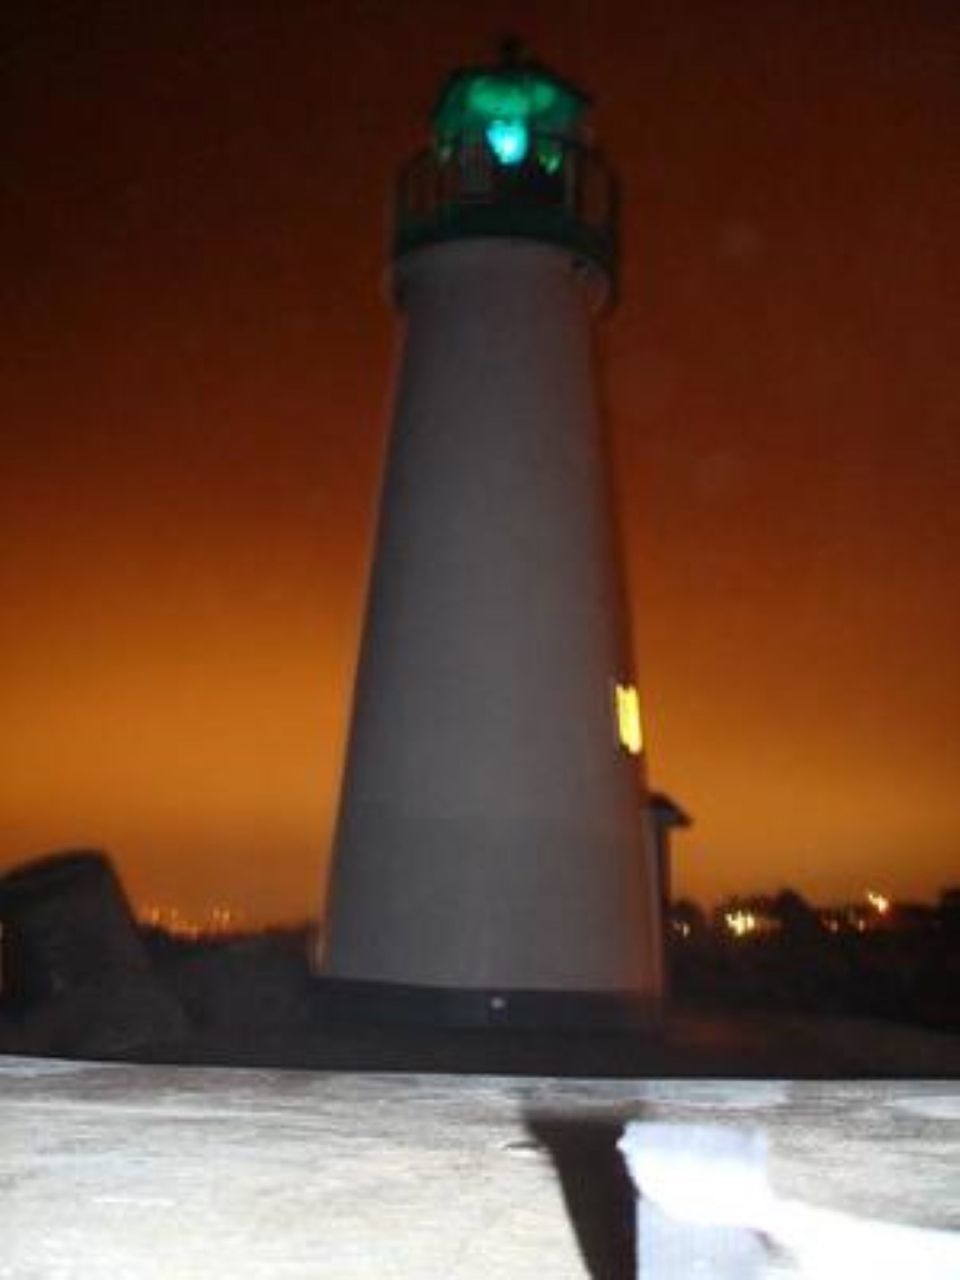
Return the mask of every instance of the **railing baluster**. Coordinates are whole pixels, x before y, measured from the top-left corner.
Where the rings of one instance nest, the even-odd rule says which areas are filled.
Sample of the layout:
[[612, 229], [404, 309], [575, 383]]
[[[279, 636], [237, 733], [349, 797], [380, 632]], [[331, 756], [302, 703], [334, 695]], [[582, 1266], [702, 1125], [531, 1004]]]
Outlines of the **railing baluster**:
[[461, 214], [479, 234], [527, 234], [574, 245], [609, 268], [615, 251], [616, 190], [613, 178], [598, 154], [575, 142], [557, 137], [545, 138], [547, 155], [552, 147], [562, 150], [558, 168], [547, 168], [534, 136], [526, 158], [515, 166], [498, 166], [482, 137], [466, 136], [444, 153], [429, 149], [416, 156], [400, 174], [395, 201], [395, 232], [397, 249], [428, 243]]

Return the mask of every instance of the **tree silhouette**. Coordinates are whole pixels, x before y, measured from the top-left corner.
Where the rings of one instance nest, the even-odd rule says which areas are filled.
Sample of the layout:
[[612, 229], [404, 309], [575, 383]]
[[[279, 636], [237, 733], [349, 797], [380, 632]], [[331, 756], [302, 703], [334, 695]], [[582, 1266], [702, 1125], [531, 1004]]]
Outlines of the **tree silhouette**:
[[812, 939], [820, 936], [823, 932], [823, 926], [817, 913], [803, 897], [793, 889], [785, 888], [773, 900], [773, 911], [780, 921], [784, 937], [796, 940]]

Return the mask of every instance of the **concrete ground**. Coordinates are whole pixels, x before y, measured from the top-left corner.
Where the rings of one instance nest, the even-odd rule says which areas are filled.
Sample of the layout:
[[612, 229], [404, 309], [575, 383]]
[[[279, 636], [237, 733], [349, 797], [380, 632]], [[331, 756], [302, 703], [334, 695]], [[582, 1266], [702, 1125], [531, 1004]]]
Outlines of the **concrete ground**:
[[[632, 1194], [614, 1145], [628, 1118], [762, 1131], [769, 1143], [769, 1175], [776, 1194], [853, 1216], [960, 1231], [960, 1088], [944, 1081], [619, 1080], [211, 1069], [0, 1058], [0, 1279], [5, 1280], [209, 1280], [391, 1280], [394, 1276], [422, 1280], [556, 1280], [587, 1276], [612, 1280], [633, 1275]], [[770, 1251], [763, 1275], [799, 1274], [797, 1259]], [[846, 1265], [840, 1275], [877, 1274]], [[926, 1275], [919, 1255], [913, 1275]]]

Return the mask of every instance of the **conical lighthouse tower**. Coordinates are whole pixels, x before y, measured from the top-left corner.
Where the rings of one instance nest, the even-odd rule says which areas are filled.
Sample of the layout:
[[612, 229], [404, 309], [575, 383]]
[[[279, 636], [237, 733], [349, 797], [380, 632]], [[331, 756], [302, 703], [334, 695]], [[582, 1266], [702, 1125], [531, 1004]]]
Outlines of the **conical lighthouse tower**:
[[616, 1023], [654, 1016], [661, 991], [661, 920], [653, 843], [647, 826], [642, 741], [594, 383], [591, 324], [613, 294], [616, 270], [616, 214], [613, 177], [584, 137], [585, 96], [541, 67], [509, 61], [452, 75], [433, 113], [431, 145], [402, 170], [397, 184], [393, 264], [394, 294], [406, 324], [338, 824], [320, 970], [335, 988], [383, 1013], [441, 1022]]

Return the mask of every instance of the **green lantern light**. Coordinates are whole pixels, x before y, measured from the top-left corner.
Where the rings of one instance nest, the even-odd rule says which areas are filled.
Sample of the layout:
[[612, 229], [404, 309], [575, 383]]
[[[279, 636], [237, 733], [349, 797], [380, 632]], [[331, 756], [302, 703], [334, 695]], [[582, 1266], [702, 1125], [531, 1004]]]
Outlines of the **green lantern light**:
[[[576, 139], [587, 100], [580, 92], [546, 70], [530, 65], [506, 65], [501, 67], [466, 69], [455, 73], [444, 88], [433, 114], [434, 135], [437, 146], [468, 136], [482, 135], [500, 164], [520, 164], [540, 138]], [[554, 161], [545, 161], [539, 147], [536, 154], [539, 162], [550, 171]]]
[[486, 138], [498, 162], [506, 167], [522, 163], [527, 154], [529, 146], [529, 131], [524, 121], [515, 119], [511, 120], [495, 119], [486, 127]]
[[563, 164], [563, 146], [555, 139], [540, 139], [537, 144], [536, 153], [538, 163], [545, 172], [551, 175], [559, 173]]

